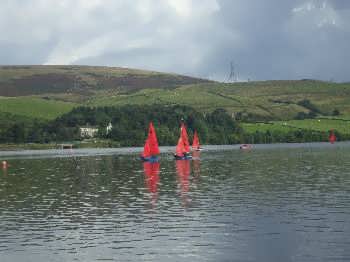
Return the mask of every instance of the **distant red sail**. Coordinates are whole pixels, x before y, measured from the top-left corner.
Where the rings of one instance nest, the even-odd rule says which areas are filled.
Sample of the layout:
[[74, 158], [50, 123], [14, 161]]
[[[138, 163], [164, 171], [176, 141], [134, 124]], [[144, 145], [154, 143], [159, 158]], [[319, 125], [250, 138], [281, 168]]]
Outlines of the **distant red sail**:
[[336, 137], [333, 131], [332, 129], [329, 137], [329, 142], [333, 144], [336, 140]]
[[184, 147], [185, 152], [190, 152], [190, 147], [188, 137], [187, 131], [185, 126], [183, 122], [181, 125], [181, 136], [183, 141]]
[[196, 130], [194, 133], [192, 148], [192, 150], [198, 150], [200, 147], [199, 140]]

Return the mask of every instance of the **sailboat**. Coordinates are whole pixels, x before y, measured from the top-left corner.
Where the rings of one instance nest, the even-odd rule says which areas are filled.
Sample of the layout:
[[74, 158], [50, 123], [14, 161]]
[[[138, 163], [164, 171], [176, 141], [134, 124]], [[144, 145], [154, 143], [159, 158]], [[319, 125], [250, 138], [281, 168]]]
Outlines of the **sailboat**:
[[197, 133], [197, 131], [195, 130], [193, 138], [192, 149], [192, 151], [200, 151], [201, 149], [198, 136]]
[[190, 147], [188, 139], [187, 131], [185, 126], [183, 122], [181, 125], [180, 133], [180, 137], [177, 144], [176, 149], [176, 151], [174, 155], [176, 160], [182, 160], [191, 159], [192, 157], [190, 154]]
[[153, 162], [157, 162], [159, 161], [159, 157], [158, 156], [160, 153], [157, 139], [155, 130], [152, 122], [150, 122], [149, 125], [149, 129], [147, 138], [144, 145], [144, 149], [141, 155], [141, 160], [144, 161]]
[[334, 144], [335, 140], [336, 142], [336, 137], [333, 130], [331, 130], [330, 133], [329, 138], [329, 142], [332, 144]]

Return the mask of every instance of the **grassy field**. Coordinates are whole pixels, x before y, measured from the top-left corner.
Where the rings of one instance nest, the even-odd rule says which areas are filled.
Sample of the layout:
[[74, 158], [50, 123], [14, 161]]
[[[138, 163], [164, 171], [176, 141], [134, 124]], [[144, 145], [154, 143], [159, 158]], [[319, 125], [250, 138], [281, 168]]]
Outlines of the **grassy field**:
[[[294, 120], [288, 121], [286, 122], [287, 126], [304, 129], [306, 129], [318, 131], [329, 131], [332, 129], [336, 130], [340, 133], [346, 134], [350, 134], [350, 121], [339, 120], [325, 119], [308, 119], [306, 120]], [[281, 125], [285, 124], [284, 123], [284, 122], [276, 122], [276, 124]]]
[[68, 93], [81, 96], [83, 98], [91, 97], [102, 90], [107, 94], [111, 91], [120, 91], [128, 93], [147, 88], [174, 88], [183, 85], [210, 82], [207, 80], [185, 76], [151, 71], [114, 67], [71, 66], [70, 66], [0, 66], [0, 96], [51, 95], [56, 96]]
[[327, 132], [333, 129], [343, 134], [350, 134], [350, 120], [334, 119], [329, 119], [323, 118], [321, 119], [309, 119], [301, 120], [279, 121], [274, 121], [267, 123], [247, 123], [241, 124], [244, 130], [249, 133], [254, 133], [257, 131], [265, 132], [269, 130], [272, 131], [288, 132], [289, 131], [298, 129], [318, 131], [322, 131]]
[[329, 83], [310, 81], [275, 81], [268, 81], [264, 82], [239, 83], [231, 84], [214, 83], [187, 85], [172, 89], [145, 89], [129, 94], [112, 93], [107, 96], [104, 92], [101, 92], [87, 102], [90, 105], [114, 105], [116, 106], [130, 104], [179, 104], [191, 106], [201, 111], [212, 111], [219, 107], [224, 109], [233, 114], [239, 112], [256, 115], [261, 118], [272, 120], [291, 120], [300, 112], [308, 113], [309, 109], [298, 104], [301, 100], [308, 99], [324, 115], [330, 115], [336, 108], [345, 117], [350, 117], [350, 84], [343, 84]]
[[219, 108], [225, 108], [232, 116], [239, 112], [244, 115], [267, 121], [285, 121], [294, 119], [299, 112], [309, 113], [309, 109], [299, 104], [301, 100], [307, 99], [316, 107], [322, 116], [331, 115], [336, 108], [340, 113], [342, 118], [350, 118], [350, 83], [336, 83], [311, 80], [285, 81], [267, 81], [232, 83], [222, 83], [184, 76], [157, 72], [124, 68], [110, 67], [66, 66], [0, 66], [0, 96], [7, 97], [17, 97], [12, 100], [8, 98], [1, 98], [0, 112], [9, 112], [22, 115], [51, 119], [66, 112], [75, 105], [100, 106], [121, 106], [131, 104], [158, 104], [167, 105], [178, 104], [190, 106], [202, 112], [209, 112]]
[[36, 118], [48, 120], [53, 119], [65, 113], [70, 111], [76, 104], [65, 102], [48, 100], [32, 97], [17, 97], [13, 98], [5, 97], [0, 97], [0, 113], [10, 113], [14, 115], [24, 116], [31, 118]]

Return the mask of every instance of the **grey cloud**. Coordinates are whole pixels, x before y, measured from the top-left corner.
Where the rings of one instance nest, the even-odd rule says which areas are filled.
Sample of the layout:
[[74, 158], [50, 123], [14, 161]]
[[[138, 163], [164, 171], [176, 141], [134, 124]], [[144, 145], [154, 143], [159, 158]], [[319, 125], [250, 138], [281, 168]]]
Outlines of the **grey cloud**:
[[229, 65], [232, 60], [240, 79], [289, 79], [312, 78], [326, 80], [349, 81], [350, 70], [347, 64], [349, 60], [350, 26], [350, 5], [348, 1], [334, 0], [271, 0], [267, 1], [253, 0], [170, 0], [158, 1], [154, 0], [116, 1], [111, 0], [46, 1], [35, 0], [21, 1], [0, 1], [0, 30], [5, 33], [0, 36], [0, 64], [81, 64], [123, 66], [173, 72], [221, 80], [225, 79], [229, 73]]

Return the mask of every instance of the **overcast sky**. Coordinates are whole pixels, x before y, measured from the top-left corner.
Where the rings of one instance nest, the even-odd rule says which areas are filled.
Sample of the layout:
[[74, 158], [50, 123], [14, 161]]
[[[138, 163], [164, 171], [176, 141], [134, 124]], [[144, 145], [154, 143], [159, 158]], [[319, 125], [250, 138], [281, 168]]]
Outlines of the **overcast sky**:
[[0, 0], [0, 64], [76, 64], [117, 66], [147, 69], [184, 74], [225, 81], [230, 72], [230, 61], [234, 63], [234, 71], [240, 80], [293, 79], [311, 78], [315, 79], [341, 81], [350, 81], [350, 1], [346, 0]]

